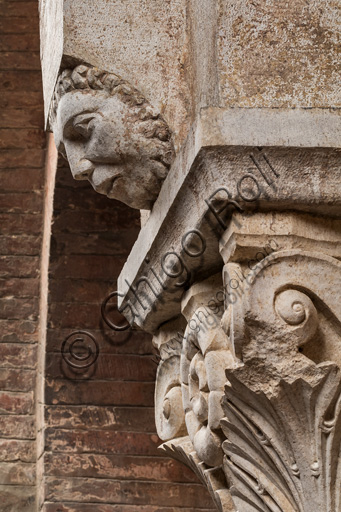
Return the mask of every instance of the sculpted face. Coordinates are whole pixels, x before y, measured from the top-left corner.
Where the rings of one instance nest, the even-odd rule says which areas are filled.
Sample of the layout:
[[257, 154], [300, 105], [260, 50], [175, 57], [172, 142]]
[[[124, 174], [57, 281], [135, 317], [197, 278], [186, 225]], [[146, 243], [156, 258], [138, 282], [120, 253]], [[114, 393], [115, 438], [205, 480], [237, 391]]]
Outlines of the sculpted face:
[[150, 210], [159, 193], [162, 182], [166, 176], [173, 156], [171, 144], [167, 142], [170, 150], [165, 152], [165, 141], [168, 134], [161, 130], [157, 136], [151, 136], [149, 123], [149, 130], [138, 110], [123, 103], [117, 95], [109, 96], [101, 91], [87, 90], [73, 90], [62, 97], [59, 102], [53, 130], [58, 150], [64, 153], [69, 162], [73, 176], [77, 180], [88, 179], [96, 191], [107, 196], [121, 201], [134, 208]]

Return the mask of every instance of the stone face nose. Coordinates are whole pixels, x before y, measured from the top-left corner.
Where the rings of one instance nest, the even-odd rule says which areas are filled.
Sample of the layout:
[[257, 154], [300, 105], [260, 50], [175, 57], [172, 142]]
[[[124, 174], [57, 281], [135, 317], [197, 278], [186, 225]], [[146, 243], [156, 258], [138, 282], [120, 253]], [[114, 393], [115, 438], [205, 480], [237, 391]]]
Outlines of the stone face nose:
[[78, 163], [78, 164], [71, 168], [71, 171], [75, 180], [83, 180], [90, 179], [90, 177], [94, 169], [94, 166], [92, 162], [86, 159], [81, 159]]
[[99, 193], [103, 194], [107, 194], [112, 184], [113, 178], [113, 174], [112, 169], [104, 167], [96, 167], [89, 178], [89, 180], [95, 190]]
[[77, 180], [84, 180], [89, 179], [94, 169], [94, 164], [89, 160], [84, 157], [84, 147], [77, 144], [65, 141], [65, 148], [66, 154], [70, 167], [73, 178]]

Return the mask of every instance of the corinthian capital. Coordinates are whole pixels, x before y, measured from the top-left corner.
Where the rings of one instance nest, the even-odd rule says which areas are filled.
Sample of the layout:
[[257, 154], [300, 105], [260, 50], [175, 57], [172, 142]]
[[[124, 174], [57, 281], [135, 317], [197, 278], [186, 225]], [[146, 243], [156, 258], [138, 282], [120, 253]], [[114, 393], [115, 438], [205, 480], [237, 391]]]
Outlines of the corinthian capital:
[[221, 421], [224, 416], [222, 402], [226, 380], [225, 372], [227, 368], [233, 369], [237, 365], [229, 341], [221, 326], [221, 320], [223, 313], [223, 302], [221, 298], [223, 291], [221, 274], [192, 286], [185, 295], [182, 301], [182, 317], [165, 325], [154, 337], [154, 344], [160, 351], [161, 361], [157, 372], [155, 398], [157, 431], [160, 438], [165, 441], [161, 448], [165, 453], [174, 457], [191, 467], [208, 488], [220, 511], [235, 511], [222, 468], [224, 454], [222, 446], [225, 439], [221, 426]]
[[[224, 453], [224, 473], [237, 510], [290, 512], [315, 510], [321, 512], [336, 512], [340, 510], [340, 465], [341, 385], [340, 326], [341, 312], [339, 298], [341, 279], [341, 266], [338, 260], [318, 252], [288, 250], [273, 253], [258, 264], [244, 288], [241, 299], [228, 306], [224, 327], [239, 356], [240, 365], [234, 369], [225, 369], [228, 382], [222, 404], [224, 416], [220, 424], [226, 438], [222, 445]], [[229, 283], [236, 270], [236, 264], [227, 264], [224, 273], [225, 282]], [[243, 265], [239, 265], [239, 276], [244, 274]]]
[[[287, 213], [245, 215], [239, 212], [220, 241], [220, 250], [226, 262], [223, 268], [223, 279], [218, 275], [192, 285], [182, 298], [182, 319], [163, 326], [154, 338], [162, 358], [157, 377], [156, 395], [156, 420], [159, 435], [165, 442], [162, 447], [164, 451], [190, 466], [207, 486], [220, 511], [331, 512], [339, 512], [341, 426], [341, 359], [340, 352], [341, 332], [339, 292], [341, 284], [341, 265], [339, 259], [340, 225], [335, 219], [323, 224], [311, 215]], [[321, 251], [312, 251], [319, 238]], [[283, 237], [282, 233], [290, 231], [290, 235]]]

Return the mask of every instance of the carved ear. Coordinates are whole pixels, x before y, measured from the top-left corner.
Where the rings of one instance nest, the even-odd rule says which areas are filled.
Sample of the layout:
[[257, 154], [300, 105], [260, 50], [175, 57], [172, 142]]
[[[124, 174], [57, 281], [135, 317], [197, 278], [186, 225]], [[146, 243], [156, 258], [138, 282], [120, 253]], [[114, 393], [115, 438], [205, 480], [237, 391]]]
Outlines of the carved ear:
[[72, 71], [71, 78], [74, 83], [75, 88], [81, 89], [85, 89], [88, 85], [88, 67], [83, 65], [79, 65], [81, 66], [78, 66]]

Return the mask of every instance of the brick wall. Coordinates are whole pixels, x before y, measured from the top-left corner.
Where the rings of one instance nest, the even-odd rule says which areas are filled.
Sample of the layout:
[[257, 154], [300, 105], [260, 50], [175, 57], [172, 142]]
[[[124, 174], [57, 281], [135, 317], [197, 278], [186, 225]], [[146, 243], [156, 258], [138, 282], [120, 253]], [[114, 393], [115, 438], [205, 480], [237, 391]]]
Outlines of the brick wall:
[[[160, 443], [155, 433], [153, 404], [156, 365], [152, 360], [153, 351], [150, 336], [138, 331], [119, 333], [110, 330], [101, 319], [100, 307], [103, 300], [116, 286], [116, 280], [139, 230], [139, 213], [94, 192], [87, 182], [74, 182], [68, 168], [62, 167], [57, 170], [50, 260], [49, 307], [46, 353], [45, 468], [45, 512], [52, 512], [157, 512], [207, 510], [211, 506], [211, 500], [192, 472], [177, 462], [160, 456], [157, 447]], [[74, 370], [61, 357], [61, 345], [66, 336], [79, 329], [86, 330], [97, 339], [100, 351], [97, 362], [86, 370]]]
[[43, 215], [44, 155], [45, 135], [43, 131], [43, 110], [39, 53], [37, 2], [5, 1], [0, 3], [0, 189], [0, 414], [0, 507], [3, 512], [21, 511], [30, 512], [35, 510], [35, 463], [36, 459], [35, 430], [35, 394], [38, 333], [40, 252]]

